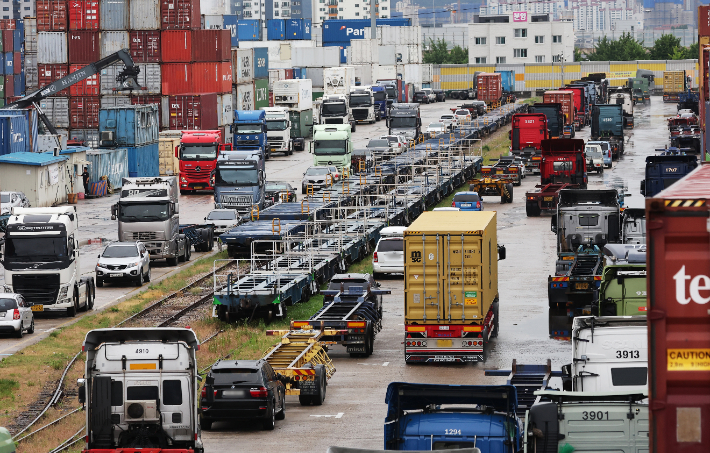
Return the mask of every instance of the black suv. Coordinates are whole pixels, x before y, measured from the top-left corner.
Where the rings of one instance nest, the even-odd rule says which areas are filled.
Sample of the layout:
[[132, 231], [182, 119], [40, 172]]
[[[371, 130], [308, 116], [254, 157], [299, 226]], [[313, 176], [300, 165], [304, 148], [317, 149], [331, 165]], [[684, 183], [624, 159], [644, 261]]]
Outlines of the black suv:
[[422, 91], [415, 91], [413, 97], [413, 102], [418, 103], [422, 103], [429, 104], [430, 101], [428, 96], [426, 92]]
[[444, 90], [436, 89], [438, 90], [433, 90], [436, 96], [436, 101], [438, 102], [442, 102], [446, 101], [446, 95]]
[[263, 428], [267, 430], [274, 430], [275, 420], [283, 420], [285, 416], [285, 387], [281, 380], [281, 376], [276, 373], [268, 362], [262, 359], [257, 360], [221, 361], [217, 362], [206, 377], [200, 400], [200, 424], [203, 430], [209, 430], [215, 421], [226, 420], [263, 419]]

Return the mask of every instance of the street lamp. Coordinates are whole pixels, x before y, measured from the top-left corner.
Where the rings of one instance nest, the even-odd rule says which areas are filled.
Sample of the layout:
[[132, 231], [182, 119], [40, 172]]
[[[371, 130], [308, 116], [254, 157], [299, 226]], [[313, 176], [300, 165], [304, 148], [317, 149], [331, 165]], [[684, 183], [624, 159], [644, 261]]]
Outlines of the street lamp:
[[562, 52], [557, 55], [558, 59], [558, 60], [561, 64], [561, 76], [562, 80], [561, 87], [564, 87], [564, 64], [565, 62], [564, 53]]

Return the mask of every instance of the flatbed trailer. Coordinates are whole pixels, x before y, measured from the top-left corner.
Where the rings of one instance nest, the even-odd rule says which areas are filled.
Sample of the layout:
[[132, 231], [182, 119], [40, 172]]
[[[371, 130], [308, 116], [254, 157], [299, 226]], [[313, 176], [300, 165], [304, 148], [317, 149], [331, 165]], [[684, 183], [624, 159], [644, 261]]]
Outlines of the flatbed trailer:
[[305, 221], [297, 220], [290, 220], [282, 221], [276, 218], [271, 220], [256, 220], [248, 222], [238, 226], [227, 232], [219, 236], [222, 243], [226, 244], [229, 258], [234, 258], [238, 256], [249, 256], [252, 252], [251, 244], [255, 241], [278, 241], [304, 232], [306, 227]]
[[504, 178], [512, 180], [514, 186], [518, 186], [521, 185], [521, 176], [519, 167], [513, 163], [512, 160], [508, 161], [502, 161], [500, 160], [491, 166], [485, 166], [481, 168], [481, 174], [483, 178], [495, 177], [500, 178]]
[[537, 185], [535, 191], [526, 193], [526, 213], [528, 217], [537, 217], [543, 212], [547, 213], [556, 211], [559, 197], [560, 190], [567, 189], [579, 188], [577, 184], [563, 183], [551, 183], [543, 185]]
[[508, 203], [512, 203], [513, 199], [513, 180], [503, 176], [493, 175], [493, 176], [476, 179], [469, 181], [469, 189], [478, 193], [479, 196], [498, 195], [501, 197], [501, 204]]
[[214, 232], [215, 228], [213, 224], [181, 224], [179, 227], [179, 234], [184, 234], [189, 240], [191, 244], [197, 252], [206, 252], [212, 250], [214, 246], [215, 237]]
[[700, 154], [702, 137], [701, 136], [701, 132], [699, 126], [686, 126], [681, 129], [675, 129], [670, 131], [670, 139], [671, 147], [688, 149], [690, 151], [695, 154]]

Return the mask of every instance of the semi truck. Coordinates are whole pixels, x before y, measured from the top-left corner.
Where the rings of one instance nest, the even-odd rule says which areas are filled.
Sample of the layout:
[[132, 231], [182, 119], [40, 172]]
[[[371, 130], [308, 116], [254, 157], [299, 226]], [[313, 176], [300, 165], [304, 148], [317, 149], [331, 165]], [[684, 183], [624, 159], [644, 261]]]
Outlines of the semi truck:
[[499, 103], [504, 103], [502, 84], [502, 77], [500, 73], [480, 73], [477, 77], [477, 99], [485, 102], [489, 107]]
[[395, 79], [377, 79], [376, 84], [384, 88], [386, 93], [386, 109], [389, 110], [393, 104], [400, 102], [400, 98], [399, 94], [400, 90], [401, 80]]
[[593, 314], [601, 316], [633, 316], [646, 315], [647, 309], [646, 268], [646, 249], [645, 244], [607, 244], [603, 250], [605, 262], [598, 296], [597, 309], [593, 310]]
[[184, 194], [200, 190], [212, 190], [210, 175], [214, 168], [218, 153], [223, 148], [221, 130], [210, 130], [192, 131], [182, 131], [179, 147], [175, 149], [175, 155], [179, 160], [180, 193]]
[[529, 113], [540, 113], [545, 114], [547, 121], [548, 138], [552, 138], [556, 139], [561, 138], [572, 138], [570, 137], [566, 137], [565, 126], [565, 118], [562, 107], [562, 104], [558, 103], [534, 103], [529, 109]]
[[[60, 207], [34, 208], [13, 207], [5, 229], [3, 253], [0, 257], [4, 272], [4, 292], [20, 293], [31, 306], [32, 312], [54, 312], [65, 313], [70, 317], [75, 317], [78, 311], [85, 311], [93, 308], [95, 297], [95, 282], [93, 277], [82, 277], [80, 264], [79, 241], [79, 220], [75, 205]], [[35, 330], [33, 325], [22, 327], [31, 333]]]
[[387, 123], [388, 131], [390, 135], [398, 135], [404, 137], [407, 141], [418, 140], [421, 134], [421, 120], [419, 104], [413, 103], [398, 103], [392, 105], [388, 114]]
[[578, 131], [589, 124], [589, 115], [586, 95], [586, 91], [584, 87], [572, 87], [568, 86], [560, 89], [559, 91], [573, 92], [574, 108], [574, 120], [575, 130]]
[[694, 170], [698, 165], [698, 160], [696, 155], [687, 155], [671, 150], [662, 149], [660, 155], [646, 157], [645, 178], [640, 184], [640, 193], [646, 197], [652, 197], [673, 184]]
[[118, 220], [118, 237], [120, 242], [129, 242], [142, 241], [149, 253], [151, 261], [158, 259], [166, 259], [169, 266], [177, 266], [178, 260], [185, 261], [190, 257], [190, 241], [185, 235], [180, 233], [179, 214], [179, 202], [177, 178], [173, 176], [162, 177], [123, 178], [119, 201], [113, 205], [111, 219]]
[[264, 161], [257, 155], [245, 156], [238, 153], [227, 152], [220, 154], [214, 173], [214, 196], [215, 208], [230, 209], [236, 210], [243, 215], [248, 215], [255, 210], [259, 212], [265, 208], [265, 184]]
[[324, 96], [320, 105], [320, 112], [319, 116], [320, 120], [320, 124], [325, 125], [350, 125], [352, 131], [354, 132], [356, 128], [356, 121], [354, 120], [347, 96], [338, 94], [339, 95], [332, 95]]
[[231, 152], [236, 152], [244, 156], [259, 155], [261, 159], [268, 159], [269, 155], [266, 151], [267, 141], [267, 136], [266, 115], [264, 110], [235, 110], [233, 123], [231, 126], [233, 137], [233, 146]]
[[543, 104], [551, 104], [560, 103], [564, 119], [564, 125], [562, 129], [563, 133], [560, 138], [575, 138], [575, 123], [576, 121], [575, 112], [574, 93], [569, 91], [559, 90], [554, 90], [552, 91], [546, 91], [543, 95]]
[[371, 88], [373, 93], [373, 97], [376, 111], [379, 112], [378, 120], [387, 117], [387, 93], [384, 86], [374, 85]]
[[203, 453], [197, 398], [200, 387], [196, 356], [200, 344], [194, 331], [184, 328], [108, 328], [88, 331], [81, 348], [86, 354], [84, 375], [78, 382], [79, 401], [84, 405], [86, 430], [84, 435], [86, 453], [114, 453], [132, 451]]
[[[539, 173], [539, 168], [542, 157], [541, 142], [550, 138], [549, 124], [549, 120], [547, 115], [534, 109], [535, 113], [519, 114], [515, 114], [512, 116], [510, 136], [511, 143], [510, 152], [515, 156], [521, 157], [528, 172], [532, 173]], [[557, 126], [561, 110], [556, 110], [557, 115], [553, 115], [553, 111], [548, 112], [554, 117], [555, 128]]]
[[404, 354], [406, 363], [455, 362], [485, 362], [490, 352], [491, 342], [498, 335], [499, 323], [498, 260], [505, 259], [505, 247], [497, 244], [496, 211], [471, 212], [467, 211], [430, 212], [423, 212], [404, 232], [405, 310]]
[[667, 103], [674, 103], [680, 101], [680, 95], [685, 92], [690, 88], [685, 70], [676, 70], [672, 71], [663, 71], [663, 101]]
[[336, 166], [342, 173], [344, 168], [350, 171], [353, 147], [352, 134], [349, 124], [328, 124], [326, 125], [318, 125], [314, 127], [313, 141], [311, 143], [311, 153], [313, 153], [313, 166]]
[[634, 128], [634, 102], [631, 94], [629, 91], [617, 90], [610, 95], [609, 103], [612, 104], [622, 105], [623, 123], [624, 128]]
[[466, 86], [462, 88], [454, 89], [450, 90], [446, 90], [446, 97], [453, 99], [459, 99], [464, 100], [477, 98], [478, 76], [483, 73], [480, 71], [475, 71], [471, 77], [471, 80], [464, 82]]
[[283, 107], [266, 107], [262, 109], [265, 113], [265, 117], [267, 134], [267, 151], [269, 155], [276, 153], [282, 153], [285, 155], [291, 155], [293, 152], [293, 144], [291, 138], [291, 125], [288, 108]]
[[301, 151], [305, 149], [305, 140], [312, 137], [313, 129], [313, 114], [312, 81], [309, 79], [291, 79], [275, 81], [272, 89], [274, 100], [274, 107], [284, 107], [288, 109], [289, 113], [289, 119], [291, 123], [291, 136], [293, 143], [293, 149], [297, 151]]
[[622, 240], [623, 244], [641, 245], [646, 243], [645, 239], [646, 233], [645, 208], [641, 207], [627, 207], [624, 208], [622, 215]]
[[374, 94], [370, 86], [354, 86], [350, 88], [349, 99], [349, 105], [354, 121], [360, 123], [367, 123], [371, 124], [380, 120], [380, 113], [379, 106], [377, 109], [374, 102]]
[[612, 159], [618, 159], [624, 152], [624, 141], [623, 125], [624, 121], [623, 110], [623, 106], [614, 104], [603, 104], [601, 105], [594, 105], [592, 108], [591, 140], [597, 141], [599, 140], [608, 141], [612, 148]]

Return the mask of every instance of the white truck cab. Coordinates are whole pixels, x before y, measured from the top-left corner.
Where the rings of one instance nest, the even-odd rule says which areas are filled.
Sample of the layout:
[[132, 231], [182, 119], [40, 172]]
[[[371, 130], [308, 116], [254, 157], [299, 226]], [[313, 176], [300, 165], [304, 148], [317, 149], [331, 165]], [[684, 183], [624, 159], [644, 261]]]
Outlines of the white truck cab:
[[288, 108], [284, 107], [266, 107], [261, 109], [266, 112], [267, 142], [267, 152], [271, 154], [279, 152], [290, 156], [293, 152], [291, 136], [291, 125]]

